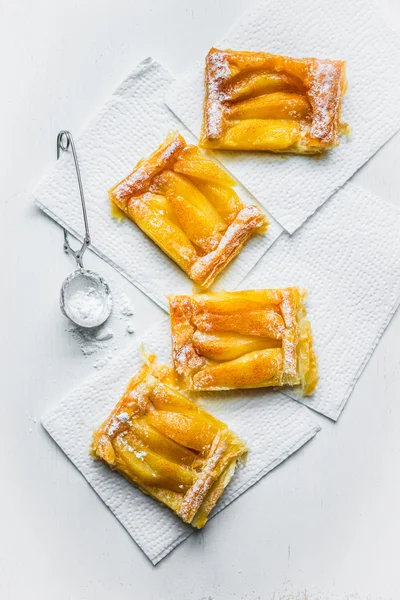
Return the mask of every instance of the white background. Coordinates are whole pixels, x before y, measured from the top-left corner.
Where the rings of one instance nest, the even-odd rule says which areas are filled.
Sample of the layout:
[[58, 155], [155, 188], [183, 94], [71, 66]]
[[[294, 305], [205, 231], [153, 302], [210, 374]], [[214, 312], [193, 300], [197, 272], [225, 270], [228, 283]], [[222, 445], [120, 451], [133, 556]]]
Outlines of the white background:
[[[81, 476], [43, 430], [38, 420], [46, 408], [89, 374], [98, 355], [84, 358], [57, 306], [60, 283], [73, 267], [72, 259], [63, 254], [61, 230], [30, 204], [29, 192], [54, 158], [57, 131], [66, 127], [77, 134], [83, 123], [140, 60], [152, 54], [177, 76], [202, 57], [244, 11], [249, 2], [237, 0], [143, 0], [68, 0], [0, 0], [1, 246], [1, 368], [2, 380], [0, 446], [2, 473], [0, 488], [0, 599], [81, 600], [125, 599], [202, 600], [301, 600], [397, 600], [400, 596], [399, 542], [400, 376], [400, 314], [396, 315], [363, 374], [337, 426], [316, 415], [324, 430], [296, 455], [266, 477], [155, 568], [150, 563]], [[399, 134], [356, 175], [353, 181], [400, 206]], [[120, 283], [136, 305], [136, 336], [163, 318], [164, 312], [97, 258], [88, 254], [85, 265]], [[380, 0], [381, 11], [400, 35], [400, 5], [398, 0]], [[122, 346], [132, 342], [132, 336], [125, 335]]]

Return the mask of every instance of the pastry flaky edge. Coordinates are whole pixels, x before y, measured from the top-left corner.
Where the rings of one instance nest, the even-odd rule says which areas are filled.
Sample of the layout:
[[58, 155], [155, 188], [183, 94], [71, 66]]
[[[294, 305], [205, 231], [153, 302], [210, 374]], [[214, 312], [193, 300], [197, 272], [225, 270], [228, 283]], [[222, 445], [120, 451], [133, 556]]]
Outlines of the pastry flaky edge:
[[[116, 470], [142, 491], [169, 507], [185, 522], [196, 528], [202, 528], [233, 476], [238, 461], [245, 461], [248, 450], [244, 442], [223, 423], [213, 417], [177, 390], [174, 383], [174, 374], [170, 367], [157, 364], [155, 355], [146, 356], [146, 363], [130, 381], [124, 394], [103, 424], [94, 432], [91, 453], [93, 458], [105, 461], [112, 469]], [[166, 444], [173, 445], [179, 451], [195, 457], [195, 464], [191, 466], [190, 471], [194, 476], [194, 481], [181, 492], [157, 486], [145, 485], [127, 469], [112, 444], [112, 440], [130, 430], [131, 424], [136, 419], [157, 411], [151, 401], [152, 393], [153, 398], [157, 397], [163, 413], [169, 409], [172, 416], [179, 415], [179, 408], [184, 412], [183, 421], [194, 418], [186, 431], [183, 424], [181, 428], [183, 438], [194, 436], [193, 446], [184, 445], [162, 433]], [[212, 431], [211, 437], [204, 448], [193, 451], [193, 447], [201, 443], [203, 429]], [[146, 445], [143, 452], [134, 454], [142, 460], [146, 461]], [[177, 465], [171, 464], [172, 470], [167, 472], [173, 479], [173, 467]]]
[[[229, 224], [218, 245], [215, 249], [194, 261], [189, 270], [185, 270], [189, 277], [198, 285], [205, 289], [209, 287], [215, 279], [234, 257], [239, 254], [244, 245], [255, 232], [265, 233], [270, 224], [259, 208], [253, 205], [244, 204], [237, 214], [234, 220]], [[141, 160], [129, 175], [108, 191], [110, 200], [122, 210], [131, 220], [136, 222], [129, 210], [130, 203], [140, 201], [140, 196], [149, 191], [153, 178], [166, 169], [173, 169], [174, 164], [182, 150], [189, 145], [178, 131], [169, 134], [163, 144], [146, 159]], [[168, 247], [161, 247], [168, 256]]]
[[[193, 341], [193, 336], [196, 330], [193, 320], [200, 312], [196, 307], [196, 297], [201, 304], [201, 298], [214, 297], [225, 293], [220, 292], [193, 295], [169, 295], [169, 299], [172, 342], [172, 355], [173, 365], [182, 387], [192, 391], [216, 391], [232, 389], [292, 386], [301, 396], [310, 396], [315, 390], [319, 379], [317, 358], [314, 349], [311, 326], [307, 316], [305, 302], [307, 294], [304, 289], [294, 287], [290, 288], [265, 290], [249, 290], [226, 293], [231, 298], [245, 298], [253, 293], [261, 293], [268, 297], [269, 302], [279, 307], [285, 326], [282, 336], [282, 360], [277, 361], [274, 350], [270, 351], [271, 356], [270, 375], [267, 380], [233, 387], [213, 385], [208, 374], [212, 369], [213, 364], [196, 351]], [[237, 318], [246, 320], [246, 311], [238, 312]], [[235, 364], [238, 359], [229, 361]], [[229, 364], [228, 361], [216, 364]]]
[[226, 120], [229, 110], [225, 102], [229, 100], [229, 82], [232, 78], [230, 71], [230, 64], [242, 68], [259, 68], [271, 69], [272, 73], [284, 73], [300, 79], [305, 88], [306, 96], [310, 103], [313, 115], [310, 125], [304, 129], [299, 142], [286, 150], [279, 150], [278, 153], [317, 154], [327, 151], [339, 144], [339, 133], [349, 131], [347, 124], [341, 122], [342, 100], [347, 90], [346, 62], [338, 60], [307, 58], [298, 59], [262, 52], [223, 50], [211, 48], [206, 58], [205, 73], [205, 95], [203, 109], [203, 120], [200, 141], [200, 147], [219, 149], [219, 139], [223, 136], [227, 124]]

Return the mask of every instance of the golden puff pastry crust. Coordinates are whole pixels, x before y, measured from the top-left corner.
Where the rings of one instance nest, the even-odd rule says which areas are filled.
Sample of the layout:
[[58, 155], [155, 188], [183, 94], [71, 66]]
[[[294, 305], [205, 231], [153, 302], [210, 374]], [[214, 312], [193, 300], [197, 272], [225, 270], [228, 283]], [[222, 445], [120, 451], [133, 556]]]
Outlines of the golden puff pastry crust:
[[210, 513], [234, 474], [237, 461], [247, 453], [247, 446], [225, 424], [216, 419], [180, 393], [175, 388], [172, 370], [168, 367], [157, 365], [155, 356], [151, 355], [139, 372], [129, 383], [125, 393], [104, 423], [93, 433], [92, 456], [103, 460], [113, 469], [118, 471], [141, 490], [169, 507], [185, 522], [197, 528], [204, 526]]
[[110, 201], [134, 222], [197, 284], [207, 289], [217, 276], [240, 251], [249, 238], [256, 232], [261, 233], [267, 229], [268, 222], [258, 207], [244, 204], [234, 190], [235, 182], [230, 175], [204, 154], [197, 146], [188, 144], [178, 132], [169, 135], [165, 141], [150, 157], [139, 162], [132, 172], [109, 191]]
[[311, 395], [315, 390], [318, 380], [317, 362], [313, 347], [313, 338], [305, 307], [305, 290], [294, 288], [196, 294], [192, 296], [182, 295], [169, 296], [173, 352], [173, 364], [182, 385], [193, 391], [212, 391], [233, 389], [284, 386], [298, 386], [303, 395]]
[[345, 61], [310, 58], [297, 59], [261, 52], [222, 50], [212, 48], [206, 57], [204, 114], [200, 143], [202, 147], [229, 150], [245, 150], [312, 154], [321, 153], [338, 145], [340, 132], [346, 130], [347, 126], [341, 122], [341, 110], [342, 100], [347, 88]]

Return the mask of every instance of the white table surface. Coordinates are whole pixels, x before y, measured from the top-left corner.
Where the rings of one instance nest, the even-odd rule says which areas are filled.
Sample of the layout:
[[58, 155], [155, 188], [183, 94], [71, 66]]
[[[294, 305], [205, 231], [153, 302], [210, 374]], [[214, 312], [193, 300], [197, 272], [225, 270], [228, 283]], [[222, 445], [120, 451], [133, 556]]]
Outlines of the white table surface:
[[[28, 192], [55, 157], [55, 136], [62, 127], [75, 132], [140, 59], [152, 54], [177, 76], [203, 55], [249, 5], [239, 0], [147, 0], [143, 2], [128, 0], [0, 0], [1, 114], [1, 316], [2, 389], [0, 446], [2, 465], [0, 504], [0, 599], [97, 600], [107, 599], [170, 600], [270, 599], [281, 600], [384, 600], [400, 598], [399, 541], [400, 537], [399, 430], [400, 406], [400, 314], [395, 316], [363, 374], [338, 424], [316, 416], [324, 430], [310, 443], [263, 480], [154, 568], [90, 487], [41, 427], [40, 416], [46, 408], [88, 375], [100, 354], [84, 358], [58, 307], [59, 286], [74, 264], [63, 252], [61, 230], [30, 204]], [[356, 175], [353, 181], [400, 206], [399, 134]], [[136, 336], [161, 319], [164, 312], [92, 254], [85, 265], [119, 281], [136, 306]], [[400, 6], [398, 0], [380, 0], [380, 8], [400, 34]], [[133, 342], [126, 334], [121, 345]]]

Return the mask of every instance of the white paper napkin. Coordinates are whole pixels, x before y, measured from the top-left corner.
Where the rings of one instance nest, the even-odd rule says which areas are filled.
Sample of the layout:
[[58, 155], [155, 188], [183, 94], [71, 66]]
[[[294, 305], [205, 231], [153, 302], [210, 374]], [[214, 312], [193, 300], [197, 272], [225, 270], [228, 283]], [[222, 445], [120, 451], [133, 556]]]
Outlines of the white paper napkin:
[[[57, 405], [53, 406], [42, 420], [44, 426], [127, 530], [149, 559], [156, 564], [194, 531], [192, 527], [183, 523], [173, 512], [131, 485], [121, 476], [99, 461], [93, 461], [88, 454], [93, 429], [101, 423], [119, 399], [131, 377], [141, 364], [138, 346], [126, 350], [93, 377], [85, 382]], [[265, 391], [257, 390], [219, 395], [220, 400], [200, 400], [202, 406], [226, 423], [247, 442], [250, 450], [246, 466], [238, 468], [213, 513], [219, 512], [247, 489], [313, 437], [319, 430], [308, 409], [276, 392], [269, 393], [265, 398]], [[169, 320], [167, 319], [142, 339], [147, 352], [156, 351], [160, 361], [170, 362], [171, 350]]]
[[[156, 149], [170, 131], [179, 130], [189, 142], [195, 142], [194, 138], [163, 102], [165, 92], [172, 79], [166, 70], [150, 58], [141, 63], [123, 83], [75, 141], [81, 170], [94, 251], [107, 261], [163, 308], [167, 309], [166, 294], [173, 292], [191, 293], [194, 284], [181, 269], [160, 250], [138, 227], [129, 220], [117, 221], [111, 217], [107, 190], [129, 173], [138, 161]], [[81, 206], [72, 156], [66, 155], [54, 164], [47, 175], [35, 190], [33, 196], [40, 208], [80, 239], [83, 229]], [[257, 235], [250, 239], [238, 257], [231, 262], [214, 287], [235, 288], [282, 231], [281, 227], [268, 216], [272, 224], [265, 236]], [[239, 184], [237, 190], [243, 200], [248, 203], [257, 204], [256, 200]]]
[[[263, 0], [248, 12], [224, 39], [215, 42], [215, 46], [222, 49], [249, 50], [263, 51], [291, 56], [345, 59], [347, 64], [349, 87], [343, 106], [343, 119], [351, 125], [352, 133], [348, 140], [342, 137], [340, 146], [319, 161], [309, 157], [275, 156], [264, 153], [240, 152], [218, 152], [217, 157], [270, 212], [286, 230], [292, 233], [366, 162], [400, 128], [400, 80], [399, 69], [400, 59], [396, 36], [383, 22], [370, 5], [362, 0], [335, 0], [328, 2], [317, 0]], [[200, 132], [204, 91], [204, 60], [180, 81], [172, 84], [167, 96], [167, 103], [197, 137]]]
[[308, 406], [335, 420], [339, 417], [361, 373], [400, 302], [400, 210], [352, 184], [348, 183], [298, 231], [291, 237], [285, 232], [240, 286], [244, 289], [298, 285], [308, 290], [308, 311], [314, 336], [320, 372], [320, 380], [315, 395], [301, 400]]

